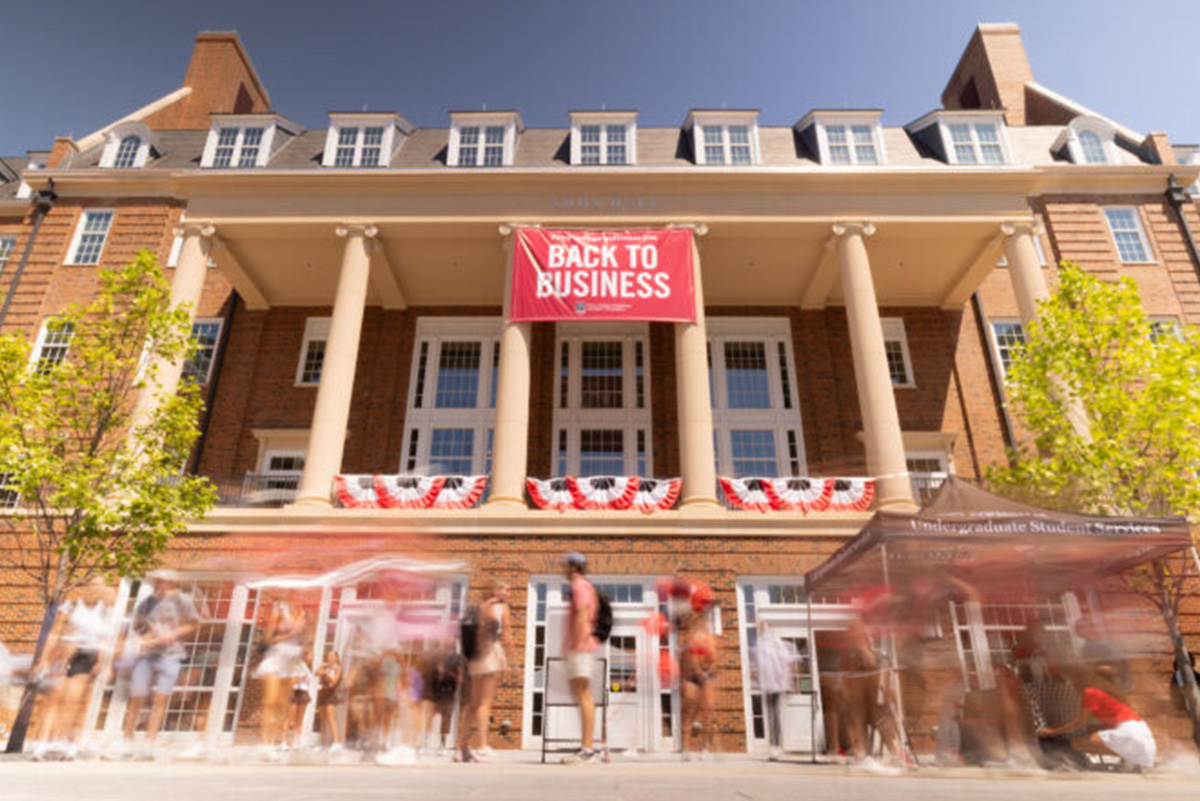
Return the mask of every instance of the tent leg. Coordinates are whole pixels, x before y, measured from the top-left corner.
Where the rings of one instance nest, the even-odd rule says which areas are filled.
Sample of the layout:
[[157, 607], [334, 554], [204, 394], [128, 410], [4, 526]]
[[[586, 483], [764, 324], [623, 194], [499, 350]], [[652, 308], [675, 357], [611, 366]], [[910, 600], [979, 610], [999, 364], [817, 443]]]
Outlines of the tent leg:
[[812, 601], [806, 585], [805, 590], [807, 626], [807, 647], [808, 651], [810, 680], [814, 680], [815, 684], [810, 701], [810, 762], [816, 764], [816, 751], [818, 744], [816, 737], [816, 707], [821, 700], [819, 680], [816, 673], [816, 649], [814, 637], [812, 617]]
[[[889, 682], [891, 686], [892, 696], [895, 700], [893, 712], [901, 748], [905, 750], [915, 765], [919, 763], [906, 728], [894, 625], [888, 625], [888, 636], [890, 644], [890, 675]], [[891, 594], [891, 587], [888, 567], [887, 542], [880, 545], [880, 553], [882, 565], [882, 574], [886, 590]]]

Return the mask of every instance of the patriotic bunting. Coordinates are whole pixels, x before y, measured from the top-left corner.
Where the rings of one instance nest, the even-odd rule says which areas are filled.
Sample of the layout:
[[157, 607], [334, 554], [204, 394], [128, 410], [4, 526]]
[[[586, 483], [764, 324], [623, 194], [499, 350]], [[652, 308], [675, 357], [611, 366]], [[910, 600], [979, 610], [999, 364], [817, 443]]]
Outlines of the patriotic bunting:
[[639, 489], [639, 479], [635, 477], [609, 476], [579, 478], [567, 477], [568, 487], [575, 501], [575, 508], [585, 510], [621, 510], [628, 509]]
[[677, 501], [681, 488], [681, 479], [677, 478], [667, 479], [644, 479], [639, 479], [637, 491], [632, 501], [631, 507], [636, 510], [647, 514], [655, 511], [671, 509]]
[[730, 504], [736, 508], [749, 511], [766, 512], [772, 508], [771, 500], [766, 488], [770, 480], [759, 478], [729, 478], [721, 477], [719, 481], [721, 488]]
[[370, 475], [336, 475], [334, 479], [334, 488], [336, 496], [344, 508], [378, 508], [379, 505], [374, 476]]
[[380, 506], [387, 508], [409, 509], [430, 507], [441, 491], [445, 478], [441, 476], [380, 475], [375, 478], [376, 490]]
[[801, 477], [797, 478], [776, 478], [765, 480], [765, 490], [773, 509], [787, 511], [799, 511], [805, 513], [827, 510], [834, 491], [834, 481], [830, 479]]
[[828, 508], [833, 511], [864, 511], [869, 508], [874, 498], [876, 487], [875, 480], [868, 478], [836, 478], [830, 480], [833, 488]]
[[527, 487], [531, 498], [539, 508], [557, 511], [564, 511], [575, 507], [575, 499], [570, 488], [570, 481], [566, 478], [554, 478], [543, 480], [532, 478], [527, 478]]
[[449, 509], [460, 509], [473, 507], [483, 495], [488, 481], [488, 475], [478, 476], [449, 476], [445, 477], [442, 487], [432, 505], [434, 508]]

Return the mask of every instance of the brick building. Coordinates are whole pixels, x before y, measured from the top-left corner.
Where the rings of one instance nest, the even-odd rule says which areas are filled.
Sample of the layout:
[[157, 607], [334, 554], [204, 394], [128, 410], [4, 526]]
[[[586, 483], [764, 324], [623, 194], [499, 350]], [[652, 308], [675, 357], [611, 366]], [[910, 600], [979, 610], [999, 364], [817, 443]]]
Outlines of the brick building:
[[[97, 265], [118, 265], [147, 248], [168, 263], [179, 297], [192, 303], [202, 354], [180, 369], [204, 386], [208, 409], [193, 468], [218, 483], [223, 504], [176, 539], [167, 561], [185, 571], [208, 611], [165, 725], [174, 734], [224, 740], [251, 729], [257, 711], [247, 677], [254, 628], [268, 608], [239, 565], [269, 553], [277, 570], [307, 571], [330, 555], [404, 552], [417, 531], [463, 565], [419, 599], [433, 617], [451, 618], [490, 577], [514, 587], [515, 672], [502, 688], [494, 722], [509, 745], [531, 747], [568, 720], [547, 711], [543, 675], [562, 605], [558, 560], [567, 549], [589, 554], [592, 573], [617, 602], [609, 679], [613, 744], [653, 751], [672, 748], [679, 711], [654, 670], [661, 647], [639, 624], [657, 606], [654, 577], [682, 570], [714, 587], [721, 641], [718, 713], [722, 748], [765, 749], [761, 701], [752, 681], [748, 650], [754, 619], [766, 619], [817, 659], [804, 662], [788, 704], [792, 750], [808, 750], [822, 736], [820, 715], [809, 726], [825, 636], [845, 626], [850, 610], [833, 598], [813, 605], [815, 644], [809, 638], [801, 576], [860, 528], [870, 509], [744, 511], [718, 492], [718, 478], [851, 477], [846, 491], [874, 488], [874, 506], [912, 506], [948, 473], [977, 478], [1017, 434], [1004, 411], [1002, 377], [1009, 352], [1063, 260], [1138, 282], [1149, 314], [1182, 324], [1200, 324], [1197, 205], [1171, 187], [1193, 185], [1200, 169], [1197, 151], [1111, 121], [1035, 82], [1016, 25], [980, 25], [942, 92], [942, 107], [903, 127], [882, 126], [880, 110], [810, 110], [791, 128], [759, 125], [757, 110], [692, 110], [678, 128], [639, 127], [635, 111], [574, 111], [562, 129], [525, 129], [517, 111], [451, 112], [448, 129], [416, 129], [395, 112], [330, 112], [328, 129], [305, 129], [276, 112], [236, 34], [199, 34], [182, 88], [78, 141], [61, 136], [50, 150], [0, 160], [0, 285], [7, 293], [0, 328], [37, 336], [35, 359], [62, 358], [70, 346], [44, 329], [58, 309], [91, 297]], [[615, 229], [677, 226], [691, 232], [696, 279], [696, 323], [513, 322], [505, 312], [515, 230], [524, 226]], [[679, 505], [652, 512], [540, 508], [527, 497], [526, 478], [610, 476], [680, 477]], [[355, 508], [333, 491], [336, 476], [395, 476], [489, 476], [485, 497], [466, 508]], [[354, 618], [378, 602], [367, 583], [327, 591], [318, 599], [314, 649], [348, 646]], [[945, 610], [946, 626], [985, 664], [1035, 607], [1010, 608], [1005, 619]], [[30, 648], [39, 611], [31, 593], [10, 577], [1, 583], [0, 642]], [[1041, 605], [1064, 638], [1090, 601], [1070, 595]], [[89, 713], [92, 726], [115, 731], [121, 706], [101, 687]], [[120, 591], [128, 612], [141, 584], [128, 580]]]

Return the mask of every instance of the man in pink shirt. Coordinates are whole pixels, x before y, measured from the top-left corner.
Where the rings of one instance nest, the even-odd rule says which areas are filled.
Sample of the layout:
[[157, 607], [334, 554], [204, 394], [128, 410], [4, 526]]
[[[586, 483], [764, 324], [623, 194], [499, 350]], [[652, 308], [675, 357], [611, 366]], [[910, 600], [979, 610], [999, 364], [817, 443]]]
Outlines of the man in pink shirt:
[[570, 590], [567, 624], [564, 633], [563, 653], [571, 690], [579, 706], [581, 725], [581, 750], [563, 759], [564, 764], [577, 764], [594, 762], [597, 758], [593, 746], [595, 707], [590, 687], [594, 664], [594, 654], [600, 644], [594, 635], [598, 607], [596, 589], [585, 576], [587, 560], [581, 553], [571, 552], [564, 558], [563, 563]]

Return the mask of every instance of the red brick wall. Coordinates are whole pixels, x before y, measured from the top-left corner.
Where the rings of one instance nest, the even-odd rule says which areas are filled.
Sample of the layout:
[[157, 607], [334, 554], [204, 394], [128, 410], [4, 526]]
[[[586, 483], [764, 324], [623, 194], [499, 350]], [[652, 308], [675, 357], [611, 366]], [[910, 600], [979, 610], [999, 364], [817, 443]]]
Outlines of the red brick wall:
[[270, 110], [270, 102], [247, 55], [235, 33], [199, 33], [182, 86], [192, 88], [190, 94], [147, 117], [144, 122], [152, 129], [208, 129], [210, 125], [209, 113], [240, 113], [263, 112]]

